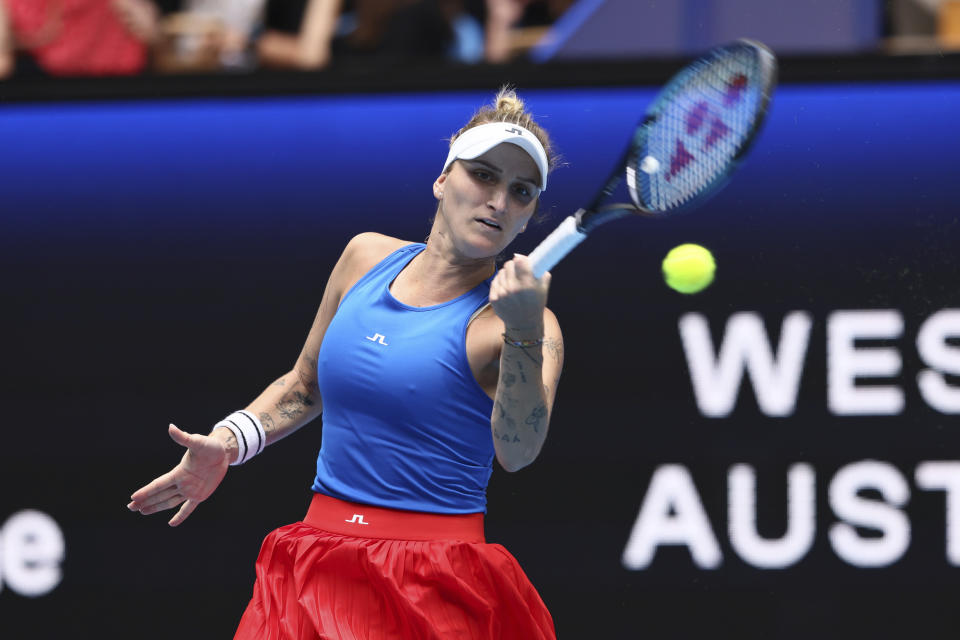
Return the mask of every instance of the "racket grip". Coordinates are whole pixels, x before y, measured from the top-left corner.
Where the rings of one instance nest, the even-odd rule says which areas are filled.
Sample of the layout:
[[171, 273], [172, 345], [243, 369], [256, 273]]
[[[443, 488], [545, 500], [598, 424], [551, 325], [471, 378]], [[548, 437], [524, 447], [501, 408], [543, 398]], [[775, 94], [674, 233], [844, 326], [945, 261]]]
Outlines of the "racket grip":
[[576, 216], [572, 215], [567, 218], [530, 253], [529, 257], [532, 262], [533, 275], [538, 278], [548, 271], [567, 255], [570, 251], [586, 239], [587, 234], [578, 229]]

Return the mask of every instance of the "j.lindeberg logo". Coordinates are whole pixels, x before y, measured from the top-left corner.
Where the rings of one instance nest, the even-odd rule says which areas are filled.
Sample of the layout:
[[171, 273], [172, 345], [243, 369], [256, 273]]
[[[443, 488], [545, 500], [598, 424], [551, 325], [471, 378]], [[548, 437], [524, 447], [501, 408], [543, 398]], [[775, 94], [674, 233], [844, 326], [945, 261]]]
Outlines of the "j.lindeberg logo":
[[366, 339], [377, 343], [384, 346], [389, 346], [384, 340], [385, 336], [376, 332], [372, 337], [366, 337]]
[[345, 520], [345, 522], [367, 525], [371, 523], [363, 521], [363, 514], [353, 514], [352, 519]]

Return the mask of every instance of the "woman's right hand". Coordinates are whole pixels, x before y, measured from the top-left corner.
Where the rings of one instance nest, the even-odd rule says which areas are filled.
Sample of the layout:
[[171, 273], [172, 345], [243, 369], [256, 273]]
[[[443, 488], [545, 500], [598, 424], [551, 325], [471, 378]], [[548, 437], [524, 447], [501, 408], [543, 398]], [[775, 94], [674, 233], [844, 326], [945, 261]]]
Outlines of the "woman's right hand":
[[223, 441], [213, 435], [188, 434], [171, 424], [168, 430], [172, 439], [187, 449], [180, 463], [167, 473], [157, 478], [132, 494], [128, 509], [147, 515], [182, 505], [168, 524], [173, 527], [181, 524], [194, 510], [199, 503], [207, 499], [222, 481], [229, 466], [231, 454]]

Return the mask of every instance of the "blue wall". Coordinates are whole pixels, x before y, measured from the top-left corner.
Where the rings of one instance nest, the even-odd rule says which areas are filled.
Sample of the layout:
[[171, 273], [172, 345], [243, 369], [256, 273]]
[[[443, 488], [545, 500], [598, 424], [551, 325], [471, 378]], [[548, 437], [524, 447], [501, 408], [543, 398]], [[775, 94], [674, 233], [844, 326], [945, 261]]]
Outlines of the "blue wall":
[[[431, 184], [445, 155], [447, 139], [490, 94], [473, 91], [460, 93], [230, 100], [204, 99], [95, 104], [16, 105], [0, 109], [0, 136], [7, 151], [0, 159], [0, 174], [4, 179], [3, 220], [12, 233], [70, 233], [73, 225], [86, 230], [175, 230], [184, 225], [233, 225], [259, 227], [298, 224], [322, 227], [328, 224], [394, 225], [399, 217], [429, 216], [432, 210]], [[775, 225], [860, 224], [860, 216], [848, 209], [871, 210], [871, 223], [898, 224], [906, 214], [951, 206], [957, 194], [951, 162], [960, 134], [952, 118], [960, 105], [960, 84], [953, 82], [783, 86], [777, 94], [766, 128], [741, 174], [707, 212], [698, 214], [698, 224], [775, 221]], [[523, 95], [551, 132], [567, 164], [555, 173], [542, 205], [563, 215], [583, 202], [613, 165], [628, 134], [655, 92], [651, 89], [530, 90]]]

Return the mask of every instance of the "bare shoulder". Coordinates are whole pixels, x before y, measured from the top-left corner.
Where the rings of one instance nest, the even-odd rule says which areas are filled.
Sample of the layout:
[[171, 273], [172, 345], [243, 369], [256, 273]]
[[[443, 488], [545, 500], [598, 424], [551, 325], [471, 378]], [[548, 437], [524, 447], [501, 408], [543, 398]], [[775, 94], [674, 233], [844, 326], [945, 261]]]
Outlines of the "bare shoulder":
[[346, 281], [347, 289], [355, 282], [392, 252], [412, 242], [373, 232], [364, 232], [355, 236], [348, 242], [338, 265], [342, 268]]
[[351, 264], [372, 267], [392, 252], [401, 247], [411, 244], [411, 242], [374, 232], [364, 232], [353, 237], [348, 243], [343, 254]]

